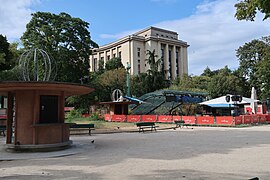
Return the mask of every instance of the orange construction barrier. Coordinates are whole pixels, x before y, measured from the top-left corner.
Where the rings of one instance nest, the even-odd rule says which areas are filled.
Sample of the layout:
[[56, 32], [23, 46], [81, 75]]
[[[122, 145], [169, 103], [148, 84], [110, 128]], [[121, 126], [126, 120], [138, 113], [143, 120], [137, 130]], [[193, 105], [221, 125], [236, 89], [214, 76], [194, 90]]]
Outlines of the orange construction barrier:
[[252, 116], [250, 115], [245, 115], [241, 116], [243, 117], [243, 124], [251, 124], [252, 120], [251, 122]]
[[185, 121], [185, 124], [196, 124], [196, 116], [182, 116], [182, 120]]
[[156, 122], [157, 118], [157, 116], [155, 115], [142, 115], [142, 122]]
[[126, 120], [127, 116], [125, 115], [112, 115], [111, 120], [114, 122], [126, 122]]
[[140, 122], [141, 120], [141, 115], [127, 115], [127, 122]]
[[234, 121], [235, 125], [239, 125], [242, 124], [242, 116], [236, 116], [235, 118], [234, 116]]
[[231, 116], [216, 116], [216, 124], [221, 125], [234, 125], [233, 121], [233, 117]]
[[198, 116], [197, 119], [197, 124], [200, 125], [207, 125], [214, 124], [214, 117], [212, 116]]
[[104, 114], [104, 120], [107, 121], [111, 121], [111, 115], [109, 114]]
[[159, 115], [158, 118], [158, 122], [159, 122], [162, 123], [160, 122], [168, 123], [172, 122], [172, 116], [168, 115]]

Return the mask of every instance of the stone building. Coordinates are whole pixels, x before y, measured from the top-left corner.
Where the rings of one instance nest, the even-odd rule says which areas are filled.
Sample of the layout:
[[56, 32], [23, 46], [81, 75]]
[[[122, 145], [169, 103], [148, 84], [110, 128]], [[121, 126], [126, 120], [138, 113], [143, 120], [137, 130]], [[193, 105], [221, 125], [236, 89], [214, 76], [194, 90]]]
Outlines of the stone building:
[[146, 54], [147, 50], [153, 51], [154, 49], [158, 58], [162, 58], [162, 67], [166, 72], [166, 79], [174, 79], [188, 73], [188, 65], [187, 48], [189, 45], [185, 42], [178, 39], [178, 34], [175, 32], [167, 30], [154, 27], [150, 27], [145, 29], [131, 35], [127, 36], [109, 44], [93, 49], [92, 55], [90, 57], [90, 72], [98, 71], [98, 66], [100, 59], [105, 63], [114, 57], [120, 57], [123, 64], [126, 67], [128, 62], [131, 67], [131, 74], [136, 75], [141, 73], [145, 73], [149, 68], [149, 66], [145, 60], [148, 58]]

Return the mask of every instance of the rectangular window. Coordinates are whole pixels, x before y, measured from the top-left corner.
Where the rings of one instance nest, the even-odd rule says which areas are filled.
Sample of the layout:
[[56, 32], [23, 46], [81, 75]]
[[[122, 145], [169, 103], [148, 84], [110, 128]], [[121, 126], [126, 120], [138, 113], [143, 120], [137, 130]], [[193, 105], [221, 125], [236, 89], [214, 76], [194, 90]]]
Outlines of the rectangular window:
[[97, 69], [97, 58], [94, 58], [93, 63], [93, 71], [95, 72]]
[[172, 71], [171, 65], [172, 57], [172, 53], [170, 52], [172, 52], [170, 49], [168, 53], [169, 57], [169, 63], [168, 61], [169, 69], [169, 74], [168, 78], [171, 79]]
[[113, 55], [114, 59], [116, 56], [115, 52]]
[[179, 57], [179, 53], [180, 52], [176, 51], [176, 73], [178, 76], [179, 72], [179, 60], [178, 55]]
[[142, 73], [141, 72], [140, 65], [140, 58], [138, 61], [138, 74]]
[[107, 60], [110, 60], [110, 55], [108, 55], [107, 58]]
[[137, 48], [137, 54], [139, 58], [140, 56], [140, 48]]
[[121, 50], [118, 54], [118, 57], [121, 58]]
[[42, 123], [57, 123], [58, 121], [58, 96], [48, 95], [41, 95], [40, 98], [40, 118], [39, 122]]
[[164, 49], [161, 49], [161, 67], [163, 72], [165, 70], [164, 61], [164, 53], [165, 53]]

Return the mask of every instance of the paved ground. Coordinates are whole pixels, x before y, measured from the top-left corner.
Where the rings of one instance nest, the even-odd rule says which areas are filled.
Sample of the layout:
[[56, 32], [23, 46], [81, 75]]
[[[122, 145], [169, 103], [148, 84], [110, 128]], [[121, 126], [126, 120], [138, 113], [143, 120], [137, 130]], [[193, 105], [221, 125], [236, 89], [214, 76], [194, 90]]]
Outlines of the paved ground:
[[[68, 150], [57, 152], [53, 156], [41, 154], [11, 154], [0, 150], [1, 156], [17, 156], [17, 160], [0, 161], [0, 179], [89, 179], [211, 179], [249, 179], [255, 177], [262, 179], [269, 179], [270, 175], [270, 126], [259, 126], [261, 127], [237, 128], [220, 128], [198, 127], [191, 129], [164, 130], [151, 133], [127, 133], [105, 134], [95, 134], [91, 136], [84, 135], [80, 136], [72, 136], [71, 138], [76, 146]], [[3, 142], [3, 137], [0, 137], [0, 142]], [[90, 142], [94, 140], [94, 145]]]

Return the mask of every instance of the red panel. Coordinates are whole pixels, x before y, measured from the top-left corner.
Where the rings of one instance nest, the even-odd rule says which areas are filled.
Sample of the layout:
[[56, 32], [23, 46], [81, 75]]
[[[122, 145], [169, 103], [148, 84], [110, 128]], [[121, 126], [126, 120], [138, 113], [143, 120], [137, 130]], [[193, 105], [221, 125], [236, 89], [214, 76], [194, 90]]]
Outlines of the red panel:
[[270, 115], [265, 115], [266, 117], [266, 122], [270, 122]]
[[217, 116], [216, 119], [216, 124], [223, 125], [233, 125], [233, 117], [231, 116]]
[[141, 120], [141, 116], [139, 115], [128, 115], [127, 118], [127, 122], [140, 122]]
[[186, 121], [185, 122], [185, 124], [196, 124], [196, 116], [182, 116], [182, 120]]
[[82, 117], [89, 117], [91, 115], [87, 114], [82, 114]]
[[197, 119], [197, 124], [202, 124], [200, 125], [206, 124], [204, 125], [210, 124], [214, 124], [214, 117], [210, 116], [198, 116]]
[[159, 115], [158, 118], [158, 122], [172, 122], [172, 116], [167, 116], [169, 115], [165, 116], [167, 115]]
[[111, 119], [111, 115], [109, 114], [104, 114], [104, 117], [105, 121], [110, 121]]
[[115, 122], [125, 122], [127, 117], [125, 116], [127, 115], [112, 115], [112, 116], [111, 120]]
[[266, 121], [267, 115], [258, 115], [259, 119], [260, 124], [261, 123], [265, 123]]
[[172, 118], [174, 123], [174, 121], [180, 121], [181, 120], [181, 116], [173, 116]]
[[242, 116], [236, 116], [238, 117], [234, 117], [235, 125], [239, 125], [242, 124]]
[[251, 122], [252, 116], [250, 115], [243, 115], [243, 123], [246, 124], [251, 124]]
[[142, 115], [142, 121], [145, 122], [156, 122], [157, 117], [155, 116], [157, 115]]

